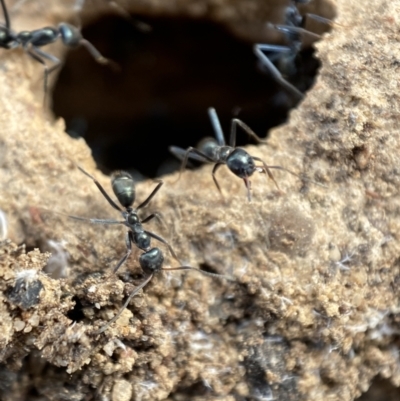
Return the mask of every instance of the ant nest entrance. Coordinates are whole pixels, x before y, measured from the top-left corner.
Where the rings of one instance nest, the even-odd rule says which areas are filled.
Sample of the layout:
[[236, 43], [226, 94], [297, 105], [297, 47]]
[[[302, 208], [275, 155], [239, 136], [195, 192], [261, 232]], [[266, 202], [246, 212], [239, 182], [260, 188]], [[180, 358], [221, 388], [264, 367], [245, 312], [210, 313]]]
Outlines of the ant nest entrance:
[[[285, 122], [289, 110], [298, 104], [300, 98], [283, 87], [254, 52], [253, 46], [257, 43], [285, 46], [291, 45], [293, 32], [266, 25], [271, 21], [275, 24], [284, 24], [288, 4], [277, 1], [264, 12], [265, 18], [238, 24], [236, 20], [223, 25], [206, 18], [185, 17], [177, 10], [179, 17], [165, 16], [146, 15], [146, 10], [141, 10], [141, 14], [128, 17], [127, 13], [108, 14], [82, 28], [83, 37], [89, 41], [106, 57], [116, 62], [121, 67], [119, 72], [100, 66], [82, 49], [70, 52], [61, 71], [53, 93], [53, 110], [56, 115], [65, 118], [68, 132], [71, 136], [85, 138], [100, 169], [107, 173], [117, 169], [127, 170], [137, 179], [157, 176], [177, 170], [180, 164], [168, 151], [169, 146], [174, 145], [184, 148], [195, 146], [202, 138], [214, 135], [205, 110], [210, 107], [216, 107], [223, 126], [227, 131], [232, 118], [237, 117], [247, 123], [260, 137], [265, 137], [269, 129]], [[306, 34], [303, 49], [299, 51], [293, 66], [295, 73], [290, 79], [290, 83], [303, 93], [312, 85], [319, 65], [313, 54], [312, 42], [316, 38]], [[320, 15], [321, 1], [314, 0], [310, 12]], [[310, 29], [326, 29], [330, 27], [313, 19]], [[239, 135], [238, 145], [249, 143], [245, 135]], [[301, 16], [306, 12], [303, 5], [292, 2], [296, 9], [301, 7]], [[328, 10], [322, 17], [333, 18], [332, 10]], [[269, 58], [275, 63], [276, 54]], [[85, 9], [88, 13], [89, 2]], [[227, 3], [224, 7], [233, 7]]]

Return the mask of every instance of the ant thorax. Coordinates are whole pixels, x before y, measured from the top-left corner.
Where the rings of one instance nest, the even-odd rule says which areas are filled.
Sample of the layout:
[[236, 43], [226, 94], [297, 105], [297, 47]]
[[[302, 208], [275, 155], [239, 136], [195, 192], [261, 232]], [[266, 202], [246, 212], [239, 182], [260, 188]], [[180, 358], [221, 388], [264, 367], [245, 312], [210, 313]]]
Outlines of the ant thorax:
[[151, 237], [148, 235], [146, 231], [144, 231], [141, 225], [136, 225], [131, 228], [134, 242], [138, 247], [138, 248], [142, 250], [146, 250], [150, 248], [151, 241]]
[[232, 153], [236, 149], [230, 146], [220, 146], [218, 150], [218, 159], [220, 162], [227, 163], [228, 158]]

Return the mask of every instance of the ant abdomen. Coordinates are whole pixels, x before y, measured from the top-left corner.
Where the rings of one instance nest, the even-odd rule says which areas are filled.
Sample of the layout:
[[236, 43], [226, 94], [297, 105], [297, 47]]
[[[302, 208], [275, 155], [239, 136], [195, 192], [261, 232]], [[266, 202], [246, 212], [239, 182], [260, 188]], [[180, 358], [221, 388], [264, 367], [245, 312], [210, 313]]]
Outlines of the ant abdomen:
[[120, 172], [115, 173], [112, 179], [112, 188], [115, 195], [122, 206], [126, 208], [130, 207], [133, 203], [135, 199], [135, 186], [134, 181], [132, 177], [129, 173], [122, 171], [118, 171]]
[[218, 156], [217, 154], [220, 147], [219, 146], [215, 139], [210, 137], [207, 137], [200, 141], [198, 145], [197, 146], [198, 149], [211, 159], [216, 160]]

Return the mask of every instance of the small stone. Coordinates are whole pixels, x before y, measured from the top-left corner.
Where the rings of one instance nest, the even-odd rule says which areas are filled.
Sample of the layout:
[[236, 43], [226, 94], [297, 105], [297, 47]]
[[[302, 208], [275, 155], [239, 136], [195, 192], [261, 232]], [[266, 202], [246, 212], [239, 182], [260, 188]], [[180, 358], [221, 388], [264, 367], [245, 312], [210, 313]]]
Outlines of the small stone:
[[20, 320], [15, 320], [14, 323], [14, 329], [17, 331], [21, 331], [23, 330], [25, 326], [25, 322], [24, 322]]
[[128, 401], [131, 399], [132, 395], [132, 384], [125, 380], [116, 380], [114, 384], [112, 391], [111, 397], [112, 401]]

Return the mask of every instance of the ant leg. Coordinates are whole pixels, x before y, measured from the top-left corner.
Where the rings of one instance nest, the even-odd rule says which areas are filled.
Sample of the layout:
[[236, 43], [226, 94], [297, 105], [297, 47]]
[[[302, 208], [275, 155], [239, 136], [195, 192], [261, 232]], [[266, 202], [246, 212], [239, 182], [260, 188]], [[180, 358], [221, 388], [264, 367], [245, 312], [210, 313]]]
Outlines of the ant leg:
[[158, 183], [158, 184], [155, 188], [147, 198], [146, 200], [139, 205], [136, 209], [137, 210], [141, 209], [142, 208], [147, 206], [151, 200], [156, 194], [160, 189], [164, 183], [163, 180], [159, 180]]
[[[182, 148], [174, 146], [169, 146], [169, 150], [175, 157], [181, 161], [185, 158], [186, 150]], [[197, 154], [193, 153], [189, 155], [189, 158], [197, 161], [206, 163], [211, 161], [204, 156], [197, 155], [199, 154]]]
[[89, 41], [83, 38], [78, 42], [85, 47], [95, 60], [99, 63], [103, 65], [108, 65], [117, 72], [121, 70], [120, 66], [115, 62], [109, 59], [104, 57]]
[[150, 282], [153, 277], [153, 274], [152, 274], [142, 282], [139, 286], [135, 288], [129, 296], [124, 304], [117, 313], [114, 317], [98, 330], [93, 333], [95, 334], [100, 334], [104, 332], [109, 326], [117, 320], [124, 310], [128, 305], [133, 297], [144, 287]]
[[334, 24], [336, 23], [331, 20], [320, 16], [315, 14], [309, 13], [308, 13], [304, 15], [305, 17], [313, 19], [319, 22], [324, 23], [331, 26], [336, 25]]
[[250, 204], [251, 200], [251, 182], [248, 177], [244, 178], [243, 178], [245, 185], [247, 189], [248, 200]]
[[[175, 182], [179, 181], [184, 170], [187, 164], [189, 158], [194, 158], [192, 159], [204, 162], [214, 162], [214, 161], [202, 152], [195, 148], [191, 147], [189, 147], [185, 152], [183, 149], [176, 147], [173, 146], [169, 148], [170, 152], [174, 154], [177, 158], [181, 159], [181, 156], [182, 158], [182, 162], [178, 177], [176, 181]], [[182, 151], [184, 151], [184, 153], [183, 158], [182, 155]]]
[[294, 33], [309, 35], [309, 36], [313, 37], [318, 40], [321, 39], [321, 35], [317, 34], [306, 29], [305, 28], [286, 25], [276, 24], [268, 24], [270, 27], [283, 33], [287, 35]]
[[5, 2], [5, 0], [1, 0], [1, 5], [3, 12], [4, 19], [5, 21], [5, 26], [9, 31], [11, 28], [10, 20], [7, 8]]
[[223, 146], [225, 145], [225, 141], [223, 131], [217, 114], [215, 109], [213, 108], [209, 108], [208, 111], [209, 117], [211, 121], [214, 130], [218, 145]]
[[218, 168], [222, 165], [224, 164], [222, 163], [216, 163], [212, 171], [212, 177], [216, 186], [217, 186], [217, 188], [221, 194], [222, 196], [222, 192], [215, 175]]
[[148, 24], [138, 20], [137, 19], [132, 17], [127, 11], [114, 1], [112, 0], [108, 0], [108, 4], [112, 7], [124, 18], [128, 21], [137, 29], [143, 32], [150, 32], [152, 31], [152, 27]]
[[96, 179], [79, 166], [76, 167], [81, 171], [81, 172], [87, 176], [92, 179], [92, 180], [111, 206], [115, 209], [122, 213], [122, 211], [120, 207], [113, 201], [101, 185]]
[[155, 218], [160, 222], [162, 222], [162, 219], [160, 214], [158, 213], [154, 213], [141, 220], [142, 225], [143, 224], [146, 223], [150, 221]]
[[123, 221], [111, 219], [107, 219], [87, 218], [73, 215], [69, 215], [65, 213], [59, 212], [41, 207], [39, 207], [40, 210], [54, 214], [67, 217], [73, 219], [81, 221], [86, 221], [95, 224], [105, 224], [103, 225], [112, 224], [119, 224], [126, 225], [126, 221], [124, 219]]
[[35, 58], [35, 60], [39, 61], [38, 59], [33, 56], [33, 54], [43, 59], [44, 58], [54, 63], [54, 65], [49, 68], [50, 67], [45, 66], [44, 79], [44, 104], [46, 99], [48, 91], [48, 80], [51, 73], [59, 67], [61, 63], [59, 59], [56, 57], [50, 54], [43, 51], [37, 47], [32, 45], [31, 49], [28, 52], [31, 56]]
[[126, 223], [125, 221], [121, 221], [109, 219], [105, 219], [87, 218], [72, 215], [68, 215], [69, 218], [81, 221], [88, 221], [94, 224], [105, 224], [103, 225], [112, 224], [121, 224], [125, 225]]
[[193, 270], [202, 273], [202, 274], [210, 277], [219, 278], [225, 279], [231, 281], [235, 282], [237, 281], [233, 278], [229, 276], [224, 275], [215, 273], [211, 273], [200, 269], [188, 266], [179, 266], [181, 267], [165, 268], [163, 266], [162, 270], [164, 271], [183, 270]]
[[[186, 150], [181, 169], [181, 171], [183, 171], [185, 166], [186, 166], [188, 159], [188, 158], [192, 158], [196, 160], [207, 162], [214, 162], [214, 160], [213, 159], [209, 157], [201, 151], [195, 148], [191, 147], [190, 147]], [[200, 159], [203, 158], [203, 160]]]
[[170, 244], [164, 239], [161, 237], [149, 231], [145, 231], [146, 234], [164, 244], [167, 246], [171, 254], [174, 258], [174, 259], [180, 263], [181, 263]]
[[233, 120], [232, 118], [231, 128], [230, 141], [230, 145], [231, 147], [235, 147], [236, 139], [236, 127], [237, 125], [241, 127], [247, 134], [257, 142], [260, 143], [266, 143], [268, 142], [262, 139], [246, 124], [242, 121], [238, 119], [234, 118]]
[[132, 251], [132, 234], [129, 230], [126, 235], [126, 243], [127, 251], [126, 253], [120, 260], [114, 268], [112, 273], [116, 273], [120, 267], [124, 264], [129, 257]]
[[[175, 182], [179, 181], [181, 177], [182, 173], [186, 167], [187, 161], [188, 163], [189, 154], [196, 149], [192, 147], [189, 147], [185, 152], [183, 157], [181, 166], [177, 180]], [[169, 148], [171, 149], [169, 150], [173, 152], [173, 149]]]
[[[302, 177], [298, 174], [297, 174], [290, 170], [281, 166], [273, 166], [269, 165], [268, 168], [271, 169], [278, 169], [286, 172], [300, 179], [301, 180], [313, 183], [314, 184], [322, 187], [327, 188], [327, 186], [323, 184], [313, 180], [303, 177]], [[264, 169], [264, 167], [260, 167], [263, 169]]]
[[156, 218], [159, 223], [165, 228], [167, 228], [167, 226], [165, 223], [164, 219], [163, 219], [161, 214], [157, 212], [148, 216], [142, 220], [141, 219], [141, 224], [144, 224], [150, 221], [155, 218]]
[[251, 156], [254, 160], [260, 161], [263, 165], [263, 168], [268, 175], [270, 179], [272, 179], [279, 192], [283, 194], [283, 192], [280, 188], [271, 171], [270, 170], [270, 166], [266, 165], [266, 163], [261, 159], [257, 157]]
[[35, 60], [43, 65], [44, 71], [44, 96], [43, 103], [45, 104], [47, 94], [48, 80], [49, 69], [46, 64], [44, 60], [37, 54], [36, 53], [37, 50], [33, 45], [32, 48], [26, 48], [27, 54]]
[[285, 88], [296, 96], [301, 99], [304, 97], [303, 93], [301, 92], [295, 87], [286, 80], [275, 66], [267, 56], [262, 51], [276, 51], [289, 53], [292, 51], [289, 47], [281, 46], [277, 46], [262, 44], [256, 44], [253, 48], [256, 55], [267, 69], [268, 69], [273, 78], [280, 84]]
[[[32, 49], [36, 55], [47, 59], [53, 62], [54, 64], [56, 64], [49, 68], [49, 73], [51, 73], [54, 69], [58, 68], [61, 63], [59, 59], [56, 57], [48, 53], [43, 51], [39, 48], [36, 46], [32, 45]], [[31, 42], [35, 40], [35, 36], [31, 41]]]

